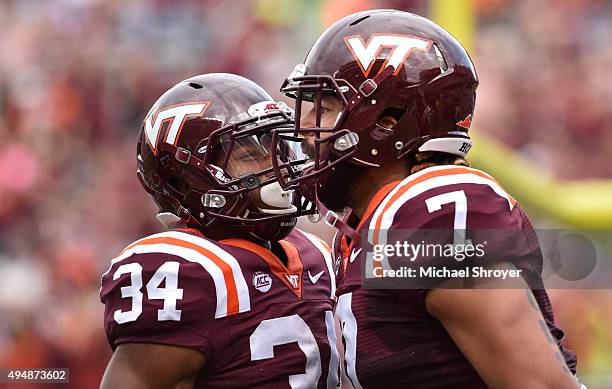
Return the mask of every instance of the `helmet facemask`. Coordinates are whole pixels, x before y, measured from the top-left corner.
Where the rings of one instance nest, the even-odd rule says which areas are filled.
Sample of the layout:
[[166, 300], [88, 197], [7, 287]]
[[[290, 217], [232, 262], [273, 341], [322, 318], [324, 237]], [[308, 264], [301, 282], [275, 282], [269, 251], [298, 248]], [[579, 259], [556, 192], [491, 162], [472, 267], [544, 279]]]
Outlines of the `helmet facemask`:
[[[288, 234], [295, 225], [297, 216], [309, 213], [303, 204], [298, 190], [281, 188], [278, 177], [287, 180], [298, 174], [296, 166], [307, 160], [301, 156], [299, 143], [284, 139], [273, 146], [279, 149], [273, 153], [271, 131], [293, 128], [293, 117], [291, 111], [280, 109], [242, 120], [238, 116], [232, 123], [212, 132], [208, 138], [202, 140], [194, 151], [168, 144], [160, 144], [160, 150], [167, 152], [166, 169], [174, 172], [171, 177], [166, 177], [164, 187], [151, 191], [157, 203], [165, 205], [161, 219], [170, 220], [168, 207], [177, 220], [204, 230], [211, 237], [237, 236], [241, 232], [247, 232], [262, 240], [278, 240]], [[280, 176], [275, 175], [272, 158], [278, 158], [275, 164]], [[177, 178], [184, 185], [176, 185]]]
[[[359, 139], [356, 133], [341, 127], [349, 113], [348, 104], [344, 92], [353, 87], [343, 80], [337, 80], [330, 76], [325, 75], [309, 76], [300, 76], [292, 75], [286, 80], [281, 89], [283, 93], [295, 99], [295, 119], [293, 128], [276, 129], [272, 131], [273, 151], [279, 149], [273, 145], [285, 139], [298, 139], [302, 145], [302, 150], [308, 159], [307, 163], [302, 164], [301, 174], [288, 180], [278, 179], [283, 188], [296, 188], [300, 187], [305, 190], [303, 183], [325, 175], [330, 172], [336, 166], [354, 156], [356, 150], [354, 146], [358, 143]], [[325, 96], [332, 96], [338, 99], [342, 105], [342, 109], [338, 112], [332, 127], [323, 127], [321, 121], [323, 108], [322, 103]], [[315, 118], [313, 127], [302, 127], [302, 117], [304, 102], [310, 103], [314, 106]], [[280, 158], [272, 158], [276, 176], [281, 176], [279, 167], [276, 163]]]

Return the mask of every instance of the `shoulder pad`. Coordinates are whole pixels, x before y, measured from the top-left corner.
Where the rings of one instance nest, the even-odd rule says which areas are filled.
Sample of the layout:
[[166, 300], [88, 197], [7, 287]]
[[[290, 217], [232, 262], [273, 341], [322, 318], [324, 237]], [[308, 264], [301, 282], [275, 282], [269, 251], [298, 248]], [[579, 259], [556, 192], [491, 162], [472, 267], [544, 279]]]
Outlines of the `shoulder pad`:
[[180, 263], [187, 280], [193, 279], [195, 283], [201, 285], [203, 279], [212, 280], [216, 297], [215, 318], [227, 316], [250, 310], [250, 299], [247, 284], [239, 264], [236, 258], [220, 247], [216, 242], [181, 231], [167, 231], [143, 238], [129, 245], [111, 261], [111, 265], [102, 277], [102, 283], [101, 296], [114, 283], [113, 276], [109, 273], [114, 272], [124, 263], [139, 263], [143, 268], [143, 272], [153, 274], [158, 270], [155, 266], [160, 266], [166, 261], [176, 261]]
[[[510, 213], [516, 205], [516, 200], [506, 192], [494, 178], [480, 170], [459, 166], [434, 166], [409, 176], [395, 187], [384, 199], [373, 214], [369, 224], [368, 241], [376, 240], [375, 232], [395, 228], [413, 229], [430, 227], [430, 222], [454, 210], [441, 205], [459, 201], [464, 197], [468, 198], [478, 196], [480, 200], [467, 205], [467, 213], [486, 213], [499, 212]], [[486, 198], [489, 202], [491, 209], [487, 209], [482, 200]], [[464, 196], [459, 193], [454, 192], [463, 192]]]

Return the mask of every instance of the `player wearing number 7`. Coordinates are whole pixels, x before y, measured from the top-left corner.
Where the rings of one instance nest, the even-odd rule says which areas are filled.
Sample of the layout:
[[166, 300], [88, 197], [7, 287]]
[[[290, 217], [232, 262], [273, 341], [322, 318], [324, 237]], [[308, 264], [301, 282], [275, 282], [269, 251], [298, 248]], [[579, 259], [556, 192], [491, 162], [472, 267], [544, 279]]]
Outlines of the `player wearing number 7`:
[[[105, 306], [105, 331], [114, 353], [101, 383], [101, 388], [256, 388], [261, 387], [336, 388], [338, 367], [332, 311], [335, 285], [330, 254], [327, 247], [315, 237], [294, 229], [296, 217], [306, 212], [296, 191], [281, 189], [271, 166], [271, 128], [293, 127], [293, 112], [283, 103], [274, 102], [267, 92], [247, 79], [232, 74], [209, 74], [190, 78], [174, 86], [159, 98], [145, 118], [137, 148], [138, 177], [159, 208], [158, 218], [169, 230], [139, 240], [129, 245], [113, 259], [107, 272], [102, 276], [101, 299]], [[286, 178], [296, 174], [304, 160], [291, 137], [278, 142], [275, 154]]]
[[[575, 354], [563, 346], [563, 332], [557, 327], [545, 289], [444, 289], [439, 286], [407, 289], [363, 289], [361, 276], [370, 278], [384, 266], [366, 257], [367, 246], [390, 242], [387, 238], [402, 231], [447, 230], [451, 239], [458, 235], [454, 232], [487, 229], [498, 229], [497, 240], [486, 247], [485, 266], [504, 269], [514, 262], [531, 285], [541, 285], [541, 251], [529, 220], [514, 199], [487, 173], [467, 167], [466, 156], [472, 144], [468, 132], [473, 114], [478, 80], [472, 62], [463, 47], [443, 29], [423, 17], [392, 10], [374, 10], [351, 15], [333, 24], [318, 38], [306, 58], [285, 81], [281, 90], [296, 100], [296, 122], [294, 132], [307, 138], [304, 149], [312, 156], [312, 166], [298, 179], [281, 182], [285, 188], [301, 185], [325, 217], [340, 233], [333, 248], [338, 258], [338, 304], [336, 308], [345, 345], [345, 366], [350, 388], [577, 388]], [[339, 218], [333, 211], [339, 212], [345, 207], [351, 207], [354, 217]], [[401, 240], [420, 242], [410, 233]]]

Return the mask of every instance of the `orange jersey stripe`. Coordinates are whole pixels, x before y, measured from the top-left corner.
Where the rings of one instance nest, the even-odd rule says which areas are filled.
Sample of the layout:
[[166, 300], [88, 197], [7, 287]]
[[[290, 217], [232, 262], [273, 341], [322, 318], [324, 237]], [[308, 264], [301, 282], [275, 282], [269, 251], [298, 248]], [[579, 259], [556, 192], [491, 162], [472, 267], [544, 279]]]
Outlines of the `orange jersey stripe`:
[[[408, 182], [395, 193], [385, 205], [382, 211], [378, 216], [375, 222], [373, 241], [374, 245], [378, 244], [378, 240], [380, 228], [384, 214], [399, 198], [411, 188], [420, 183], [432, 178], [457, 174], [473, 174], [492, 181], [498, 185], [507, 193], [494, 178], [480, 171], [458, 166], [454, 166], [446, 169], [429, 172]], [[508, 196], [513, 207], [516, 203], [516, 200], [508, 194]], [[373, 265], [374, 268], [382, 268], [382, 264], [376, 261]]]
[[136, 246], [151, 244], [166, 244], [173, 245], [194, 250], [205, 256], [221, 269], [226, 286], [227, 294], [227, 316], [239, 313], [239, 304], [237, 288], [234, 279], [233, 271], [229, 265], [215, 254], [205, 248], [190, 242], [170, 237], [159, 237], [157, 238], [147, 238], [132, 244], [122, 251], [122, 253]]
[[[396, 192], [387, 203], [380, 214], [378, 216], [375, 223], [375, 231], [379, 230], [382, 222], [383, 216], [390, 207], [405, 193], [411, 188], [416, 185], [429, 179], [442, 176], [447, 176], [457, 174], [473, 174], [492, 181], [501, 187], [495, 179], [488, 175], [482, 172], [464, 167], [449, 167], [448, 169], [438, 170], [426, 173], [419, 177], [407, 183]], [[373, 244], [378, 244], [378, 234], [375, 232]], [[508, 195], [513, 206], [515, 205], [516, 201], [515, 199]]]

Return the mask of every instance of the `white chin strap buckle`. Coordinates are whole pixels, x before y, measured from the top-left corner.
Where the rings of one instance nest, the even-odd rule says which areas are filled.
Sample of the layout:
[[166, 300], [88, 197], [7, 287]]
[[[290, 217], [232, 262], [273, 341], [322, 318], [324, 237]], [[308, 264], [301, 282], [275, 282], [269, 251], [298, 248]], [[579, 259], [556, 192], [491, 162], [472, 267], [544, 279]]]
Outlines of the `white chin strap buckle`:
[[262, 213], [275, 214], [288, 214], [297, 212], [297, 207], [293, 203], [294, 190], [284, 190], [278, 182], [274, 182], [260, 188], [260, 198], [263, 203], [274, 208], [258, 208]]

